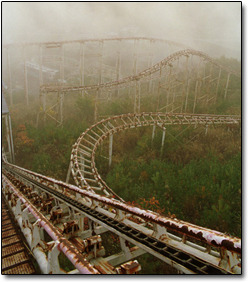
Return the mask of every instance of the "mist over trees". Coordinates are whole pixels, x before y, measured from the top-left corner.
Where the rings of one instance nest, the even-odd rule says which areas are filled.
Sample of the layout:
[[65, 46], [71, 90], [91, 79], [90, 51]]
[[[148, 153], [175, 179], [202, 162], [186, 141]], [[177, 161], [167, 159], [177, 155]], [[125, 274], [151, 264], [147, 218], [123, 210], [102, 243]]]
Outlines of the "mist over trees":
[[[65, 181], [73, 145], [82, 133], [96, 122], [108, 117], [125, 113], [162, 111], [166, 113], [231, 115], [241, 115], [241, 6], [239, 2], [197, 2], [120, 3], [36, 2], [31, 3], [3, 2], [2, 6], [3, 18], [3, 46], [9, 45], [3, 59], [3, 78], [7, 86], [3, 92], [11, 113], [16, 165]], [[113, 135], [112, 165], [108, 164], [108, 141], [104, 142], [96, 153], [96, 165], [101, 176], [112, 189], [129, 204], [173, 218], [179, 219], [236, 236], [241, 237], [241, 125], [211, 126], [207, 128], [200, 126], [173, 125], [167, 127], [165, 141], [162, 146], [162, 130], [158, 127], [152, 137], [152, 127], [133, 128]], [[131, 77], [155, 66], [172, 54], [190, 48], [207, 53], [213, 61], [207, 61], [197, 56], [183, 55], [144, 78], [135, 80], [126, 87], [60, 92], [44, 91], [45, 86], [78, 87], [105, 84]], [[64, 46], [60, 41], [126, 37], [139, 38], [127, 43], [120, 40], [114, 42], [72, 42]], [[145, 256], [142, 260], [147, 267], [144, 273], [160, 273], [169, 270], [157, 263], [150, 267], [150, 258]], [[115, 250], [115, 237], [107, 236], [106, 241]], [[156, 42], [155, 38], [170, 40], [164, 45]], [[143, 37], [154, 38], [145, 42], [138, 41]], [[139, 106], [134, 104], [139, 90]], [[2, 135], [7, 133], [3, 123]], [[32, 42], [38, 43], [33, 45], [24, 44]], [[3, 146], [8, 147], [4, 138]], [[74, 184], [72, 176], [70, 182]]]

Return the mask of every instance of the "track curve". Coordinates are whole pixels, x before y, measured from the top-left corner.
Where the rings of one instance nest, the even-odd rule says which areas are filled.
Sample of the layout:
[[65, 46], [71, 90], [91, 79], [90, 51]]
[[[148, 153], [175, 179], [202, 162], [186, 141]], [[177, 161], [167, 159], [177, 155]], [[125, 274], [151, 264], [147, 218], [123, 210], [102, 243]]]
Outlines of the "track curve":
[[205, 125], [228, 124], [240, 124], [240, 116], [215, 115], [195, 114], [177, 114], [155, 113], [149, 112], [151, 113], [131, 114], [125, 114], [108, 118], [100, 121], [93, 125], [84, 132], [81, 135], [73, 146], [71, 154], [71, 160], [70, 162], [72, 175], [76, 184], [83, 189], [89, 190], [95, 192], [106, 195], [108, 197], [115, 197], [121, 201], [125, 201], [115, 193], [105, 182], [98, 173], [95, 162], [95, 158], [96, 150], [107, 137], [124, 130], [131, 128], [156, 125], [162, 128], [172, 125]]
[[218, 63], [212, 58], [203, 52], [192, 49], [183, 49], [185, 50], [178, 51], [170, 55], [158, 63], [147, 69], [135, 75], [129, 76], [116, 81], [114, 81], [92, 85], [84, 86], [63, 86], [55, 85], [57, 86], [45, 85], [41, 86], [41, 91], [57, 92], [80, 91], [84, 90], [88, 91], [90, 90], [109, 89], [125, 87], [130, 83], [140, 81], [141, 79], [149, 77], [167, 66], [170, 66], [172, 62], [173, 62], [179, 58], [184, 56], [188, 56], [192, 55], [197, 56], [219, 68], [225, 71], [238, 77], [239, 74], [224, 66]]

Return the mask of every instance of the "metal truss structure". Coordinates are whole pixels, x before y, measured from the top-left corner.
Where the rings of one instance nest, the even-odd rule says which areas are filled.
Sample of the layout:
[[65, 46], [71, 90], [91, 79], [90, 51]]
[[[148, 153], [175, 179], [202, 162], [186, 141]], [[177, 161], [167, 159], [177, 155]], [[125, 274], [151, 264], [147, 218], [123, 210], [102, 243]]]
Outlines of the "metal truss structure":
[[[11, 105], [13, 104], [12, 92], [16, 85], [18, 78], [16, 68], [18, 64], [24, 66], [22, 73], [18, 73], [18, 76], [23, 77], [26, 104], [29, 104], [29, 87], [27, 63], [31, 59], [34, 65], [39, 65], [38, 74], [38, 85], [42, 86], [44, 84], [51, 83], [44, 75], [44, 69], [57, 69], [58, 74], [54, 82], [61, 83], [70, 78], [74, 72], [80, 85], [85, 85], [88, 76], [91, 77], [95, 76], [98, 83], [102, 83], [102, 80], [108, 75], [109, 79], [113, 80], [113, 71], [115, 68], [115, 79], [118, 80], [120, 75], [120, 66], [122, 57], [120, 47], [125, 41], [126, 45], [123, 51], [126, 57], [126, 49], [134, 49], [132, 57], [132, 68], [135, 74], [138, 69], [140, 63], [138, 60], [140, 52], [136, 49], [141, 45], [140, 49], [144, 50], [145, 43], [149, 49], [146, 54], [149, 58], [149, 62], [151, 65], [153, 55], [150, 49], [157, 44], [163, 44], [166, 56], [178, 49], [183, 48], [184, 45], [175, 42], [153, 38], [139, 37], [126, 37], [124, 38], [111, 38], [89, 39], [53, 42], [41, 42], [18, 44], [8, 44], [3, 46], [3, 57], [5, 60], [3, 63], [6, 67], [7, 72], [3, 74], [4, 78], [8, 85]], [[110, 56], [113, 60], [113, 51], [118, 60], [113, 64], [109, 62]], [[111, 68], [111, 76], [107, 74]], [[112, 51], [108, 51], [111, 45]], [[15, 71], [13, 71], [13, 65], [15, 65]]]
[[[93, 93], [95, 101], [95, 120], [98, 120], [97, 109], [97, 100], [106, 99], [115, 94], [109, 94], [113, 91], [125, 88], [131, 89], [135, 89], [134, 98], [134, 113], [140, 113], [142, 96], [148, 93], [157, 97], [157, 106], [156, 110], [164, 110], [169, 113], [178, 111], [182, 113], [190, 112], [195, 113], [197, 105], [201, 104], [205, 105], [216, 102], [220, 85], [221, 71], [227, 73], [226, 85], [224, 86], [224, 98], [227, 99], [229, 81], [231, 74], [239, 77], [239, 74], [221, 65], [216, 62], [206, 54], [202, 52], [190, 49], [185, 49], [174, 53], [151, 67], [131, 76], [126, 77], [116, 80], [104, 83], [99, 83], [94, 85], [78, 86], [68, 86], [58, 85], [54, 86], [48, 85], [41, 86], [41, 97], [44, 102], [48, 93], [57, 93], [58, 97], [62, 97], [65, 93], [82, 92]], [[46, 107], [43, 106], [43, 113], [46, 113]], [[62, 116], [58, 123], [62, 125]]]
[[6, 142], [2, 142], [2, 158], [7, 159], [11, 162], [14, 163], [15, 161], [14, 149], [12, 132], [11, 119], [9, 110], [5, 100], [3, 90], [2, 92], [2, 124], [6, 123], [5, 124], [5, 134], [3, 134], [6, 138]]
[[[16, 81], [13, 77], [12, 65], [15, 60], [23, 67], [23, 75], [26, 104], [29, 104], [29, 70], [36, 72], [40, 91], [40, 113], [44, 119], [51, 118], [59, 125], [63, 125], [63, 109], [65, 94], [92, 95], [95, 101], [95, 124], [82, 133], [73, 146], [66, 182], [56, 180], [9, 163], [7, 159], [3, 157], [2, 191], [6, 204], [13, 214], [43, 274], [131, 274], [136, 273], [142, 268], [136, 258], [147, 253], [170, 265], [181, 273], [192, 274], [241, 274], [241, 239], [187, 222], [136, 207], [128, 203], [113, 191], [101, 177], [96, 167], [95, 159], [98, 148], [105, 140], [109, 140], [108, 152], [109, 167], [112, 163], [113, 135], [128, 129], [149, 126], [153, 126], [152, 139], [154, 138], [156, 127], [162, 130], [161, 150], [163, 150], [167, 127], [176, 125], [204, 127], [206, 132], [209, 126], [240, 125], [241, 117], [229, 115], [196, 114], [198, 107], [216, 102], [221, 95], [224, 100], [228, 98], [229, 83], [231, 76], [240, 77], [238, 73], [219, 64], [208, 55], [171, 41], [140, 37], [97, 39], [6, 45], [4, 49], [8, 73], [4, 74], [7, 78], [11, 105], [13, 103], [12, 94]], [[128, 96], [134, 100], [134, 113], [126, 113], [99, 120], [98, 108], [101, 100]], [[107, 255], [104, 239], [105, 232], [112, 232], [118, 239], [119, 251]], [[155, 112], [145, 112], [143, 101], [150, 95], [155, 98]], [[69, 271], [60, 261], [62, 256], [72, 263]], [[6, 251], [9, 255], [4, 256], [3, 260], [10, 256], [12, 243], [7, 243]], [[52, 74], [57, 83], [52, 86], [46, 74]], [[71, 174], [77, 186], [68, 183]], [[18, 57], [14, 51], [18, 49], [22, 50], [22, 56]], [[66, 49], [70, 46], [70, 54]], [[124, 65], [124, 58], [128, 63]], [[5, 270], [10, 270], [8, 265]]]
[[[215, 274], [240, 273], [241, 263], [240, 259], [241, 249], [241, 242], [239, 238], [231, 237], [225, 234], [195, 225], [176, 219], [168, 218], [147, 210], [143, 210], [117, 200], [108, 198], [63, 182], [35, 173], [11, 164], [4, 163], [4, 173], [2, 177], [3, 192], [16, 217], [19, 224], [40, 266], [42, 273], [62, 273], [58, 260], [58, 254], [62, 251], [76, 268], [69, 273], [90, 273], [94, 274], [101, 273], [133, 273], [138, 271], [139, 265], [137, 261], [125, 262], [147, 252], [169, 264], [183, 273]], [[103, 258], [104, 251], [101, 245], [101, 239], [100, 235], [108, 230], [118, 235], [122, 252]], [[44, 233], [48, 234], [52, 240], [46, 243], [44, 240]], [[84, 218], [88, 218], [88, 229], [84, 226]], [[122, 266], [114, 268], [117, 264]], [[129, 247], [129, 243], [135, 246]]]
[[[195, 114], [177, 114], [155, 113], [149, 112], [151, 113], [131, 114], [126, 114], [115, 116], [99, 121], [88, 129], [81, 135], [73, 146], [71, 157], [70, 168], [75, 182], [78, 186], [88, 190], [94, 191], [98, 193], [102, 193], [107, 196], [114, 196], [121, 200], [122, 200], [104, 181], [98, 173], [95, 163], [95, 155], [98, 148], [102, 143], [106, 139], [109, 137], [109, 165], [111, 164], [113, 140], [113, 135], [121, 131], [131, 128], [146, 126], [153, 126], [153, 133], [156, 126], [162, 129], [163, 133], [162, 138], [162, 148], [164, 144], [166, 131], [166, 127], [176, 125], [191, 125], [196, 126], [200, 125], [206, 128], [213, 125], [240, 124], [240, 116], [215, 115]], [[69, 178], [69, 174], [67, 175], [67, 182]]]
[[[190, 113], [196, 113], [196, 108], [200, 106], [215, 103], [219, 94], [227, 100], [231, 76], [241, 76], [232, 70], [221, 65], [204, 53], [196, 50], [188, 49], [183, 45], [175, 42], [153, 38], [137, 37], [127, 37], [125, 38], [113, 38], [91, 39], [68, 41], [5, 45], [3, 49], [6, 54], [6, 61], [8, 73], [4, 74], [9, 85], [10, 104], [13, 103], [12, 95], [13, 81], [13, 72], [10, 68], [14, 61], [24, 61], [24, 86], [26, 103], [29, 104], [29, 92], [28, 69], [33, 66], [37, 73], [37, 83], [40, 87], [40, 111], [39, 116], [43, 116], [45, 121], [47, 117], [52, 119], [59, 125], [63, 125], [63, 109], [65, 101], [64, 97], [66, 93], [70, 94], [74, 93], [89, 94], [95, 99], [95, 121], [98, 121], [98, 105], [101, 101], [126, 94], [133, 97], [134, 105], [134, 113], [145, 111], [143, 102], [149, 94], [157, 98], [155, 111]], [[46, 78], [44, 70], [54, 70], [53, 80]], [[14, 58], [13, 51], [22, 50], [22, 58]], [[30, 64], [30, 60], [35, 61]]]
[[[73, 147], [71, 159], [71, 170], [77, 186], [53, 179], [22, 168], [4, 161], [2, 181], [3, 185], [3, 192], [14, 213], [32, 251], [40, 266], [42, 273], [65, 273], [59, 263], [58, 258], [61, 251], [71, 262], [76, 269], [66, 273], [74, 274], [79, 273], [108, 273], [125, 274], [136, 273], [140, 268], [139, 263], [133, 259], [145, 252], [149, 253], [175, 268], [182, 273], [216, 274], [235, 273], [241, 273], [241, 240], [216, 231], [205, 228], [173, 218], [166, 217], [150, 211], [141, 209], [128, 204], [112, 191], [101, 178], [96, 169], [94, 160], [96, 149], [108, 135], [111, 141], [114, 133], [130, 128], [144, 126], [158, 126], [165, 132], [166, 126], [179, 124], [186, 125], [207, 125], [240, 124], [240, 116], [194, 115], [155, 113], [143, 113], [141, 114], [129, 114], [112, 117], [97, 123], [84, 132]], [[118, 236], [122, 252], [105, 257], [105, 253], [100, 234], [110, 230]], [[44, 239], [48, 234], [51, 239], [48, 243]], [[109, 158], [112, 150], [110, 145]], [[87, 217], [87, 227], [85, 222]]]

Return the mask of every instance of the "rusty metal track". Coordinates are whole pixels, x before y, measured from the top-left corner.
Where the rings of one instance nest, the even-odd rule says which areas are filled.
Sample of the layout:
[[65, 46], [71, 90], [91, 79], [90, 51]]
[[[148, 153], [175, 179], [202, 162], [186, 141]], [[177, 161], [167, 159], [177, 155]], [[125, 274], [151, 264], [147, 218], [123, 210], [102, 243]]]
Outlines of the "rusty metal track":
[[[85, 274], [99, 274], [99, 272], [95, 269], [92, 266], [78, 251], [67, 239], [63, 237], [59, 230], [43, 216], [29, 200], [19, 191], [17, 189], [13, 184], [11, 188], [14, 193], [22, 202], [35, 218], [39, 221], [39, 225], [43, 227], [47, 232], [52, 239], [58, 243], [57, 248], [63, 252], [79, 271], [80, 273]], [[6, 179], [6, 180], [10, 185], [10, 181]], [[3, 179], [4, 181], [4, 177], [2, 175]]]
[[54, 85], [56, 86], [50, 85], [44, 85], [40, 87], [42, 91], [52, 92], [56, 92], [60, 91], [61, 92], [78, 91], [87, 90], [85, 91], [93, 90], [106, 89], [110, 89], [124, 87], [128, 85], [133, 82], [137, 82], [147, 77], [151, 80], [151, 75], [162, 70], [164, 68], [181, 57], [185, 56], [186, 57], [193, 55], [201, 58], [205, 61], [210, 63], [215, 66], [229, 73], [239, 77], [239, 74], [233, 71], [226, 67], [219, 64], [213, 59], [209, 56], [203, 52], [192, 49], [186, 49], [184, 50], [178, 51], [170, 55], [158, 63], [151, 67], [135, 75], [129, 76], [116, 81], [113, 81], [105, 83], [100, 83], [95, 85], [83, 86], [72, 86]]
[[164, 39], [145, 37], [116, 37], [114, 38], [109, 38], [89, 39], [74, 40], [66, 41], [62, 41], [38, 42], [24, 43], [20, 43], [6, 44], [2, 47], [7, 48], [19, 46], [31, 46], [33, 45], [49, 47], [57, 47], [62, 45], [63, 44], [82, 43], [82, 44], [87, 43], [95, 42], [114, 41], [122, 41], [139, 40], [155, 42], [161, 42], [166, 43], [177, 46], [182, 48], [187, 46], [185, 45], [177, 42]]
[[30, 252], [27, 247], [22, 236], [20, 231], [15, 223], [10, 211], [3, 196], [2, 197], [2, 215], [1, 220], [2, 218], [2, 274], [6, 275], [9, 274], [36, 274], [38, 273], [32, 262]]
[[[46, 184], [43, 180], [43, 184], [22, 174], [19, 175], [25, 180], [28, 180], [31, 184], [35, 184], [35, 186], [45, 191], [59, 199], [73, 208], [85, 214], [103, 224], [103, 225], [111, 230], [120, 234], [132, 242], [141, 246], [148, 250], [149, 249], [154, 251], [160, 257], [165, 257], [169, 259], [176, 264], [180, 264], [185, 268], [195, 273], [210, 274], [208, 273], [216, 274], [231, 273], [231, 272], [209, 263], [210, 262], [197, 258], [196, 256], [182, 250], [173, 246], [174, 245], [169, 245], [167, 241], [163, 241], [144, 233], [144, 232], [132, 227], [121, 221], [115, 218], [111, 218], [95, 209], [87, 206], [69, 196], [68, 197], [68, 193], [62, 193], [50, 187], [52, 185]], [[219, 235], [216, 231], [216, 234], [213, 234], [214, 238]], [[94, 206], [97, 204], [95, 201]], [[83, 190], [81, 194], [84, 194]], [[119, 205], [122, 205], [121, 201]], [[205, 232], [209, 232], [206, 229]], [[147, 211], [143, 211], [144, 213]], [[62, 182], [59, 183], [63, 184]]]
[[93, 125], [84, 132], [81, 135], [73, 146], [71, 157], [71, 168], [73, 177], [76, 184], [84, 189], [93, 190], [97, 193], [101, 191], [105, 193], [106, 196], [113, 195], [119, 200], [123, 201], [104, 181], [99, 174], [95, 164], [95, 158], [96, 150], [107, 137], [120, 132], [121, 131], [131, 128], [146, 126], [157, 126], [164, 129], [166, 126], [179, 125], [200, 125], [204, 126], [217, 125], [235, 124], [239, 125], [240, 121], [240, 116], [201, 114], [174, 114], [146, 112], [148, 113], [134, 114], [125, 114], [104, 119]]
[[223, 270], [208, 264], [204, 261], [202, 261], [188, 254], [183, 252], [178, 249], [170, 247], [166, 244], [150, 236], [146, 236], [141, 232], [124, 224], [119, 222], [116, 220], [102, 214], [97, 211], [87, 207], [77, 201], [74, 200], [67, 196], [55, 191], [52, 189], [33, 180], [32, 182], [37, 185], [39, 185], [42, 189], [59, 198], [64, 202], [89, 215], [97, 219], [114, 229], [115, 229], [131, 238], [136, 241], [143, 244], [161, 254], [168, 257], [178, 263], [182, 265], [195, 273], [204, 274], [225, 274], [227, 273]]

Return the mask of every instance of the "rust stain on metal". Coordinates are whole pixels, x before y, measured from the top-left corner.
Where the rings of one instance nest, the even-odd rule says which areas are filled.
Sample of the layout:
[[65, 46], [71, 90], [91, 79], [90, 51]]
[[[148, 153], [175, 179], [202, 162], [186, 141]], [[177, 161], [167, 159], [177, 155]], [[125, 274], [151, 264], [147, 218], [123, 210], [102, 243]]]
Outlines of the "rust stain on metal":
[[25, 205], [33, 216], [38, 220], [39, 218], [39, 224], [43, 227], [53, 240], [58, 242], [58, 247], [69, 259], [81, 273], [88, 274], [99, 274], [99, 273], [93, 266], [88, 263], [85, 259], [71, 243], [65, 238], [62, 235], [29, 201], [29, 200], [17, 190], [5, 176], [2, 176], [3, 181], [5, 181], [16, 196], [21, 199], [21, 200]]
[[59, 181], [49, 177], [47, 177], [16, 166], [11, 164], [7, 164], [10, 166], [19, 170], [30, 174], [38, 178], [43, 179], [59, 186], [59, 187], [66, 188], [79, 194], [83, 196], [91, 199], [96, 200], [100, 203], [107, 205], [113, 208], [116, 208], [139, 217], [147, 221], [156, 223], [168, 229], [188, 236], [204, 242], [210, 245], [217, 247], [222, 247], [226, 248], [231, 251], [241, 254], [241, 239], [236, 237], [232, 237], [220, 232], [205, 228], [186, 222], [173, 218], [166, 217], [150, 211], [141, 209], [120, 201], [102, 196], [90, 191], [84, 190], [86, 189], [81, 189], [76, 186]]

